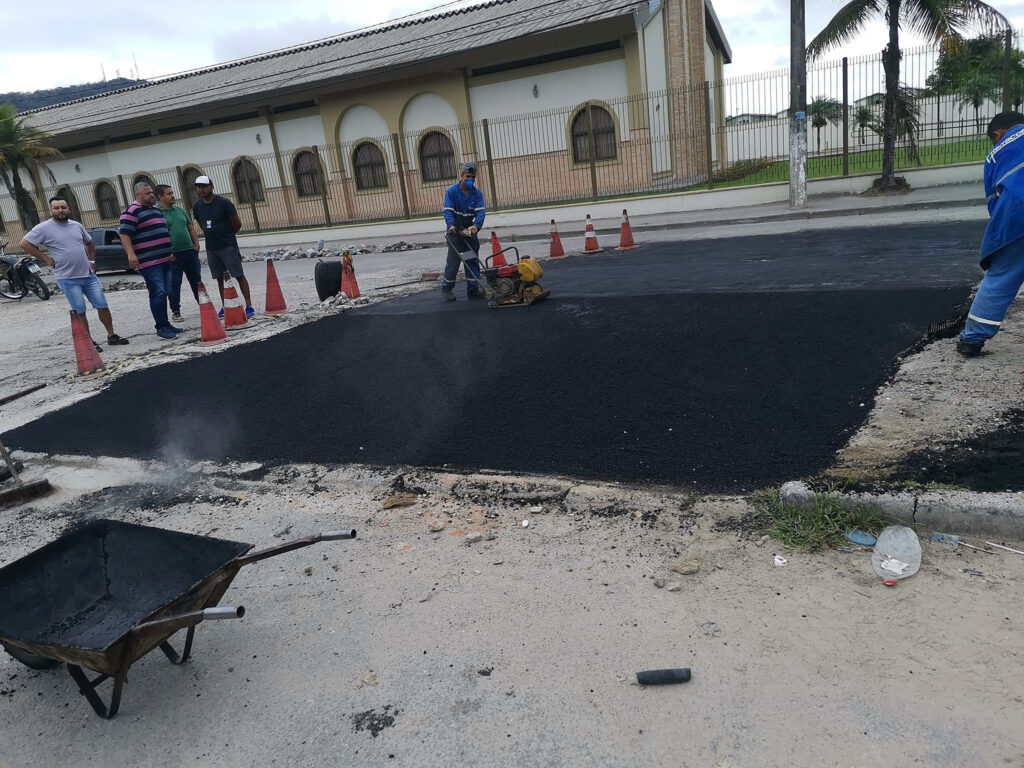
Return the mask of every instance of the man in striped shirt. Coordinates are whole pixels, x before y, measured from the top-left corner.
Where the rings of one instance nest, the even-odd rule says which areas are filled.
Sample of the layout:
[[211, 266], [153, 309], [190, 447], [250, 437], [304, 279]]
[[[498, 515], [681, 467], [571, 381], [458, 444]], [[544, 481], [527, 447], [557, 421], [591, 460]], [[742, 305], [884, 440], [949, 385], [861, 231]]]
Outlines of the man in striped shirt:
[[149, 183], [139, 182], [134, 186], [135, 200], [120, 216], [120, 239], [128, 256], [129, 266], [140, 273], [145, 281], [149, 293], [150, 305], [158, 337], [170, 340], [183, 330], [171, 325], [168, 319], [167, 302], [172, 283], [172, 247], [169, 229], [163, 214], [156, 205], [156, 196]]

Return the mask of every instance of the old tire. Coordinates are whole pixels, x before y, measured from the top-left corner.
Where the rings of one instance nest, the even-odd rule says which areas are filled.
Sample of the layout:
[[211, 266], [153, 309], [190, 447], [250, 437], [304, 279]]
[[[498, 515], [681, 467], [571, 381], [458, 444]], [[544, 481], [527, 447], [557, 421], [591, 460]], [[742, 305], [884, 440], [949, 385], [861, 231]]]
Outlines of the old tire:
[[336, 295], [341, 291], [342, 271], [342, 263], [338, 261], [320, 261], [315, 268], [314, 279], [318, 297], [322, 301]]
[[3, 648], [8, 654], [28, 667], [33, 669], [42, 670], [51, 669], [61, 665], [62, 662], [39, 655], [35, 654], [16, 646], [3, 643]]
[[39, 277], [35, 275], [32, 275], [28, 285], [31, 291], [41, 300], [48, 300], [51, 295], [49, 288], [45, 282]]

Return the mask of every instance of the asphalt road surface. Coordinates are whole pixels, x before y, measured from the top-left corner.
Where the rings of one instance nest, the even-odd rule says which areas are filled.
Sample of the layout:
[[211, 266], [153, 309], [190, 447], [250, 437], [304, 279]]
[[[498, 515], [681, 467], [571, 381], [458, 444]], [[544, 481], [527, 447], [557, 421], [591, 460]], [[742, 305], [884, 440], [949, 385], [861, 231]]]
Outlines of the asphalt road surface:
[[745, 491], [820, 471], [861, 421], [898, 355], [921, 339], [929, 324], [950, 318], [981, 276], [975, 256], [984, 224], [973, 222], [942, 226], [904, 226], [804, 232], [789, 235], [650, 244], [630, 252], [573, 257], [548, 264], [543, 282], [552, 298], [531, 307], [491, 310], [482, 302], [442, 303], [435, 291], [333, 316], [276, 337], [185, 363], [163, 365], [121, 377], [94, 398], [48, 415], [5, 436], [13, 447], [57, 453], [184, 459], [425, 465], [562, 474], [597, 480], [643, 481], [708, 491]]

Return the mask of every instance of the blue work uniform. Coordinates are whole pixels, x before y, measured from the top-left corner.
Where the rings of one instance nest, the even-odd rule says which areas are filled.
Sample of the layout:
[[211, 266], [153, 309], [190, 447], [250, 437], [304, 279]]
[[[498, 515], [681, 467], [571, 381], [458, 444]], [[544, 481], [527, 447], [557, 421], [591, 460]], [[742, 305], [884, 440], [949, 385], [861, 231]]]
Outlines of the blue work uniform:
[[[461, 182], [457, 182], [446, 189], [443, 212], [446, 227], [455, 227], [462, 230], [475, 225], [479, 231], [484, 221], [486, 212], [483, 194], [479, 187], [473, 187], [468, 194], [462, 191]], [[458, 253], [449, 244], [447, 258], [442, 281], [442, 291], [451, 291], [458, 275], [459, 267], [463, 262]], [[479, 258], [466, 259], [465, 266], [468, 294], [473, 295], [479, 291], [478, 281], [481, 269]], [[478, 235], [465, 237], [452, 236], [461, 247], [463, 241], [477, 255], [480, 247]]]
[[990, 219], [985, 232], [979, 256], [980, 264], [985, 274], [971, 307], [965, 327], [959, 337], [964, 341], [978, 345], [993, 337], [998, 331], [1010, 305], [1024, 282], [1024, 125], [1016, 125], [1009, 129], [986, 157], [984, 171], [984, 183]]

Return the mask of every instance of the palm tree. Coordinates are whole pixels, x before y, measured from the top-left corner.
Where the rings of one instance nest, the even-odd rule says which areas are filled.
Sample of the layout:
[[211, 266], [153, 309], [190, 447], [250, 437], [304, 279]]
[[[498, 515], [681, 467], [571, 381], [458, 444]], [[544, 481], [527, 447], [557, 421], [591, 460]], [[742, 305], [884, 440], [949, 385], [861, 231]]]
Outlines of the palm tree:
[[[894, 112], [895, 133], [898, 140], [905, 140], [907, 145], [907, 158], [919, 166], [922, 165], [917, 148], [917, 137], [920, 127], [920, 102], [915, 90], [901, 84], [897, 97]], [[884, 136], [884, 126], [882, 120], [876, 115], [873, 121], [868, 127], [879, 136]]]
[[978, 133], [982, 133], [982, 126], [979, 112], [982, 105], [988, 100], [995, 100], [1001, 97], [1001, 87], [992, 76], [981, 73], [972, 73], [960, 84], [959, 95], [961, 100], [959, 106], [960, 113], [968, 105], [973, 107], [975, 114], [975, 123]]
[[53, 135], [27, 124], [27, 118], [19, 118], [15, 107], [11, 103], [0, 104], [0, 177], [14, 200], [23, 227], [27, 230], [39, 222], [39, 216], [33, 199], [22, 183], [20, 169], [24, 168], [31, 178], [39, 178], [39, 173], [44, 172], [54, 183], [57, 179], [43, 161], [60, 156], [60, 151], [43, 143]]
[[807, 50], [808, 58], [816, 58], [829, 49], [855, 38], [871, 18], [882, 16], [888, 27], [888, 43], [881, 53], [886, 89], [883, 111], [883, 149], [882, 172], [878, 185], [882, 190], [895, 187], [895, 151], [896, 139], [895, 112], [900, 84], [900, 59], [899, 35], [901, 27], [940, 43], [949, 44], [963, 40], [965, 31], [976, 25], [991, 33], [1009, 29], [1009, 22], [1001, 13], [980, 0], [849, 0], [811, 42]]
[[820, 131], [830, 122], [841, 122], [843, 113], [843, 108], [839, 101], [833, 98], [817, 97], [807, 105], [806, 114], [812, 125], [816, 130], [816, 142], [819, 153], [821, 152], [821, 142]]
[[854, 126], [858, 133], [860, 144], [864, 144], [864, 133], [866, 129], [871, 129], [876, 122], [876, 116], [869, 106], [860, 106], [856, 111], [853, 118]]

